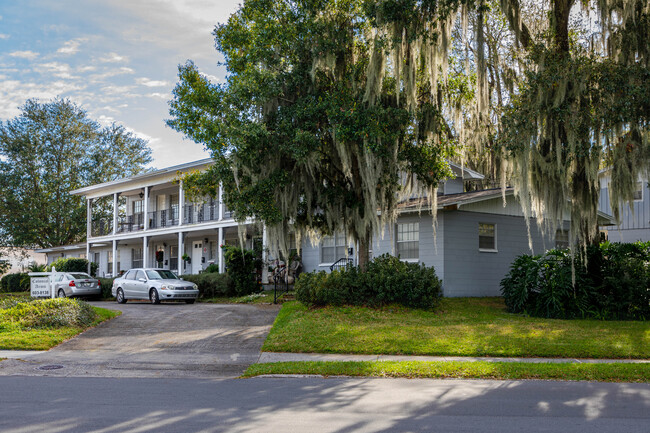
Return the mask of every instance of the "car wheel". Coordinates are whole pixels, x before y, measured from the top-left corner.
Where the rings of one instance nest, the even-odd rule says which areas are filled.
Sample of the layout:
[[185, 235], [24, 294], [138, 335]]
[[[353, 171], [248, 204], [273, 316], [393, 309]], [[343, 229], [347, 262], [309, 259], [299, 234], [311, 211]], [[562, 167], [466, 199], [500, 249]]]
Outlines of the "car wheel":
[[159, 297], [156, 289], [151, 289], [149, 294], [150, 302], [153, 304], [160, 304], [160, 299]]
[[193, 304], [195, 303], [195, 299], [188, 299], [184, 301], [186, 302], [184, 303], [189, 304]]
[[127, 301], [121, 288], [117, 290], [116, 297], [116, 301], [121, 304], [123, 304], [127, 302]]
[[57, 292], [57, 297], [60, 298], [65, 298], [66, 296], [66, 295], [63, 289], [59, 289], [58, 294]]

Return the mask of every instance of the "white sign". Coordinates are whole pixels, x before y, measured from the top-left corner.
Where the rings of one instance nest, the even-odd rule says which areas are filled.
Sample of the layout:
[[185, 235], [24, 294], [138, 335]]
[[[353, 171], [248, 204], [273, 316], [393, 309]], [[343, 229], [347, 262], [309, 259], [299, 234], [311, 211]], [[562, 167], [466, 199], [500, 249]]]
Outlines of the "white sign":
[[31, 297], [37, 298], [38, 297], [51, 297], [50, 286], [51, 286], [49, 277], [31, 277], [30, 282], [31, 293]]

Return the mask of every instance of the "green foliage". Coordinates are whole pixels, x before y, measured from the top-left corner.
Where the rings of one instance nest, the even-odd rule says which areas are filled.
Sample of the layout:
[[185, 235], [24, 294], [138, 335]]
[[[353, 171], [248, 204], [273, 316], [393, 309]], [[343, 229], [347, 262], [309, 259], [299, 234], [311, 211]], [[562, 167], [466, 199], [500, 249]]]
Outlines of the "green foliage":
[[[215, 195], [219, 180], [224, 184], [224, 200], [240, 222], [251, 216], [265, 223], [272, 239], [287, 239], [289, 230], [304, 232], [314, 230], [326, 235], [341, 228], [367, 251], [369, 237], [392, 218], [399, 196], [410, 193], [402, 184], [402, 177], [417, 178], [419, 188], [432, 189], [451, 172], [445, 159], [453, 155], [455, 142], [442, 115], [442, 108], [431, 86], [424, 56], [415, 60], [402, 50], [403, 44], [438, 41], [439, 27], [426, 25], [412, 2], [394, 2], [394, 7], [371, 8], [362, 0], [326, 3], [270, 0], [247, 2], [214, 32], [217, 48], [223, 55], [229, 75], [224, 85], [211, 84], [191, 61], [179, 67], [179, 82], [174, 90], [168, 125], [209, 148], [216, 164], [204, 174], [190, 174], [183, 182], [191, 193]], [[381, 25], [394, 23], [397, 35], [371, 36], [379, 17], [387, 18]], [[388, 66], [386, 58], [391, 50], [399, 51], [403, 68]], [[449, 8], [430, 8], [426, 18], [445, 18]], [[286, 257], [291, 246], [281, 244], [279, 248]]]
[[[48, 272], [54, 268], [58, 272], [82, 272], [86, 273], [88, 269], [88, 260], [81, 258], [60, 258], [46, 267]], [[91, 275], [95, 275], [98, 268], [98, 264], [91, 261]]]
[[527, 313], [534, 316], [553, 318], [583, 318], [588, 317], [611, 320], [630, 319], [650, 319], [650, 242], [626, 244], [605, 242], [599, 246], [588, 246], [585, 258], [578, 256], [574, 265], [569, 250], [552, 250], [541, 256], [522, 255], [514, 261], [510, 271], [501, 283], [501, 290], [509, 311], [516, 313]]
[[197, 285], [200, 293], [200, 298], [210, 298], [232, 296], [236, 295], [235, 285], [230, 275], [228, 274], [220, 274], [217, 272], [204, 272], [200, 274], [188, 275], [183, 275], [182, 278]]
[[0, 309], [0, 323], [5, 322], [19, 323], [22, 328], [55, 328], [71, 326], [76, 327], [86, 327], [91, 325], [98, 317], [92, 306], [82, 301], [68, 298], [56, 298], [58, 299], [35, 300], [28, 302], [20, 302], [6, 308]]
[[24, 292], [30, 290], [30, 286], [29, 277], [27, 273], [15, 273], [4, 275], [0, 280], [0, 292]]
[[217, 264], [211, 263], [213, 264], [208, 265], [204, 271], [204, 273], [217, 273], [219, 272], [219, 268]]
[[115, 278], [98, 278], [99, 281], [101, 286], [101, 298], [104, 299], [109, 299], [113, 297], [112, 294], [112, 288], [113, 282]]
[[46, 264], [31, 263], [28, 267], [29, 272], [45, 272], [47, 267]]
[[321, 271], [301, 274], [295, 285], [296, 299], [307, 305], [319, 306], [328, 305], [340, 306], [345, 305], [364, 305], [376, 307], [381, 305], [394, 304], [401, 304], [407, 307], [427, 309], [431, 309], [436, 306], [442, 294], [442, 281], [436, 277], [434, 268], [418, 264], [405, 262], [396, 257], [386, 254], [369, 261], [366, 272], [362, 272], [358, 267], [350, 267], [328, 273]]
[[[0, 124], [0, 228], [0, 245], [48, 247], [83, 241], [86, 231], [86, 201], [83, 197], [70, 195], [71, 190], [140, 173], [151, 160], [150, 151], [145, 142], [121, 126], [114, 124], [104, 128], [88, 117], [85, 111], [67, 99], [57, 99], [41, 104], [36, 100], [28, 100], [21, 109], [21, 115]], [[104, 208], [99, 200], [92, 214], [98, 218], [110, 214], [108, 203]]]
[[232, 281], [235, 296], [241, 296], [250, 294], [260, 290], [256, 280], [256, 270], [261, 264], [252, 250], [241, 249], [233, 246], [228, 246], [224, 254], [226, 266], [226, 273]]

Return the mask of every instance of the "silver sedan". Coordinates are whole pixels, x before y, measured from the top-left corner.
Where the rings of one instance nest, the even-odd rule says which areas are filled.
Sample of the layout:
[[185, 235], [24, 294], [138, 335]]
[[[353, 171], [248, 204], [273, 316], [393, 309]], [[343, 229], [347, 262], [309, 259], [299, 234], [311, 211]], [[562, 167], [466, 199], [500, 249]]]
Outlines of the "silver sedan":
[[200, 294], [196, 284], [182, 280], [171, 271], [163, 269], [143, 268], [129, 270], [122, 277], [117, 278], [113, 281], [112, 292], [118, 303], [124, 303], [131, 299], [149, 299], [151, 303], [157, 304], [164, 300], [182, 300], [189, 304], [193, 304]]
[[55, 292], [57, 297], [84, 296], [99, 296], [101, 293], [101, 286], [99, 280], [92, 277], [89, 274], [81, 272], [73, 272], [71, 273], [61, 273], [55, 276]]

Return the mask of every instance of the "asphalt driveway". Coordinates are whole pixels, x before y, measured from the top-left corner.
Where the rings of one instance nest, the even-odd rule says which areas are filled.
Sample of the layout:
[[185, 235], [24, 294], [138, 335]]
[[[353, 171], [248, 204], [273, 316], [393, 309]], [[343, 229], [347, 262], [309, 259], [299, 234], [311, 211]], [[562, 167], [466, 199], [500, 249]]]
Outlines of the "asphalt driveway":
[[259, 305], [195, 304], [191, 305], [173, 303], [157, 305], [132, 302], [122, 305], [104, 302], [92, 304], [122, 311], [122, 315], [85, 332], [74, 338], [48, 351], [18, 359], [11, 359], [0, 362], [0, 375], [34, 375], [88, 377], [194, 377], [198, 378], [219, 377], [235, 377], [242, 373], [246, 367], [258, 360], [261, 347], [279, 310], [279, 306]]

